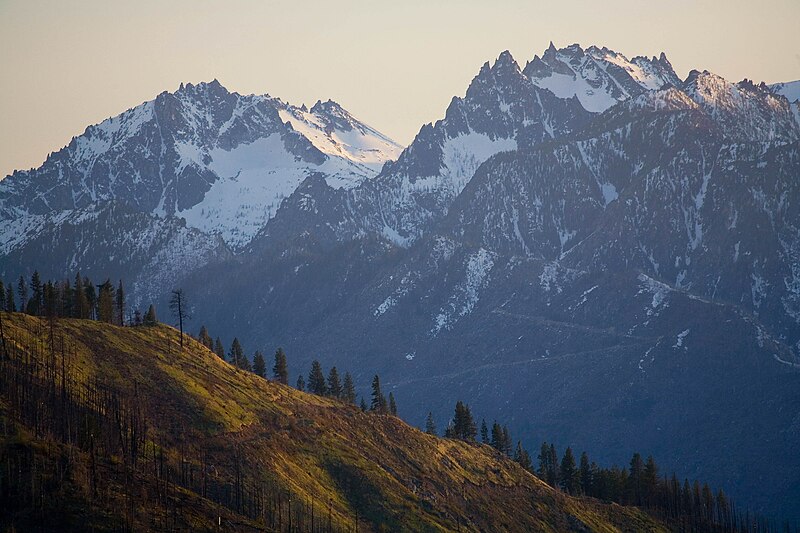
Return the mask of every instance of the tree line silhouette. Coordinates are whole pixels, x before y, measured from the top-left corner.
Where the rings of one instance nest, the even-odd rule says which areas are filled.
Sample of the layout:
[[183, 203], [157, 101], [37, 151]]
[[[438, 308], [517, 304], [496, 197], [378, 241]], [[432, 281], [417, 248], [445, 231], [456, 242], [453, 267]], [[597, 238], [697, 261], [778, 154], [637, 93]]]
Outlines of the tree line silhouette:
[[[651, 455], [645, 461], [640, 453], [633, 453], [628, 468], [621, 468], [615, 465], [609, 468], [600, 467], [583, 451], [577, 463], [571, 446], [566, 448], [560, 460], [554, 443], [542, 442], [536, 466], [520, 440], [514, 448], [509, 428], [494, 421], [490, 431], [484, 419], [479, 432], [469, 406], [459, 400], [444, 432], [444, 437], [478, 444], [478, 434], [481, 444], [490, 446], [551, 486], [571, 495], [595, 498], [604, 501], [641, 508], [672, 525], [680, 532], [709, 531], [723, 533], [739, 533], [798, 532], [800, 528], [787, 522], [780, 527], [765, 517], [738, 508], [722, 489], [714, 490], [706, 483], [684, 479], [682, 484], [674, 472], [669, 476], [660, 474], [660, 469]], [[425, 430], [428, 434], [438, 435], [433, 415], [428, 412]]]

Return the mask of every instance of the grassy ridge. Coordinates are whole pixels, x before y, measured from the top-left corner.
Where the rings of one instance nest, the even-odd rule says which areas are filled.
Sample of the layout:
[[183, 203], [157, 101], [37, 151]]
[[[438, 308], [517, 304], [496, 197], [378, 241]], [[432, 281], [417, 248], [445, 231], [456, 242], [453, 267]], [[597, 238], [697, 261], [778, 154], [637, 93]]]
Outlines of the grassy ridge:
[[[84, 385], [99, 384], [123, 398], [134, 399], [147, 421], [152, 449], [163, 453], [174, 465], [181, 461], [232, 484], [238, 474], [252, 486], [268, 486], [287, 494], [306, 511], [302, 528], [310, 529], [309, 512], [314, 505], [317, 528], [330, 526], [344, 530], [372, 531], [662, 531], [663, 527], [636, 509], [568, 497], [548, 486], [489, 447], [434, 437], [423, 433], [392, 416], [366, 413], [336, 400], [311, 395], [234, 368], [192, 339], [181, 353], [176, 330], [166, 326], [123, 328], [86, 320], [59, 319], [51, 329], [45, 321], [25, 315], [4, 313], [5, 336], [15, 361], [30, 353], [44, 360], [64, 344], [65, 364], [71, 379]], [[118, 510], [123, 486], [130, 487], [132, 475], [140, 492], [156, 491], [158, 505], [136, 506], [125, 519], [136, 529], [159, 529], [172, 514], [183, 517], [174, 523], [193, 529], [213, 529], [220, 514], [231, 529], [264, 527], [264, 520], [225, 509], [192, 491], [173, 486], [162, 504], [158, 479], [144, 472], [128, 473], [123, 480], [111, 464], [106, 465], [106, 504], [89, 494], [84, 470], [91, 458], [41, 435], [35, 437], [17, 423], [13, 431], [5, 431], [1, 446], [6, 457], [23, 450], [42, 462], [40, 470], [54, 469], [57, 456], [69, 453], [76, 458], [73, 473], [54, 487], [72, 494], [63, 509], [83, 509], [88, 520], [99, 529], [114, 529], [124, 522]], [[0, 405], [7, 421], [16, 418], [8, 402]]]

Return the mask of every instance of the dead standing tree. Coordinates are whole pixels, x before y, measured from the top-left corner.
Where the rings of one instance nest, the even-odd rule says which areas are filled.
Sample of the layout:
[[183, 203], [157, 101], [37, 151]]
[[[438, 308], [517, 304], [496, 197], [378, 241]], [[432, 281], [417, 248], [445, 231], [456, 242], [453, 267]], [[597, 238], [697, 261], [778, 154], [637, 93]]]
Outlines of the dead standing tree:
[[183, 322], [191, 318], [188, 312], [189, 306], [184, 291], [181, 289], [174, 289], [171, 294], [171, 298], [169, 304], [170, 309], [177, 322], [180, 333], [180, 345], [182, 351], [183, 349]]

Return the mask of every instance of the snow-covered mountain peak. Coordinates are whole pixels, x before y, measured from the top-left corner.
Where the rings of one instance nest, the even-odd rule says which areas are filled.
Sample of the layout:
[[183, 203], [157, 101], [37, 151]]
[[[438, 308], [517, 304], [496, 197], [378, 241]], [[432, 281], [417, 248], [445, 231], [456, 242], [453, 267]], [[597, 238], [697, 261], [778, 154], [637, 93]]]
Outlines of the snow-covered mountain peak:
[[591, 46], [585, 50], [577, 43], [558, 50], [552, 43], [540, 58], [536, 55], [526, 66], [523, 72], [537, 86], [548, 89], [560, 98], [577, 97], [585, 109], [592, 112], [602, 112], [619, 102], [638, 95], [647, 90], [657, 90], [667, 85], [674, 86], [681, 82], [663, 53], [659, 59], [637, 56], [632, 61], [622, 54], [604, 47]]
[[154, 99], [90, 127], [63, 149], [50, 155], [40, 168], [13, 174], [0, 183], [0, 220], [78, 209], [90, 204], [112, 201], [123, 203], [138, 211], [161, 216], [182, 216], [190, 227], [221, 235], [234, 250], [243, 247], [274, 214], [283, 198], [292, 193], [302, 180], [312, 173], [322, 173], [332, 187], [351, 187], [376, 175], [385, 162], [396, 158], [402, 149], [392, 140], [360, 122], [334, 102], [320, 103], [311, 110], [294, 107], [268, 95], [242, 95], [229, 91], [216, 80], [209, 82], [182, 84], [175, 92], [163, 92]]

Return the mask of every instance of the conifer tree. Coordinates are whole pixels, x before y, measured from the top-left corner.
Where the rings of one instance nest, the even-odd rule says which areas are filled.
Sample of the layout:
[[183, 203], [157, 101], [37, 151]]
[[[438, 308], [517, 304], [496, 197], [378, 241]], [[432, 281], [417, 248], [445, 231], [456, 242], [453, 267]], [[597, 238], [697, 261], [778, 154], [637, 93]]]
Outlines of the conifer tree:
[[305, 389], [305, 381], [302, 374], [300, 374], [297, 379], [296, 386], [297, 390], [302, 391], [306, 390]]
[[220, 359], [224, 360], [226, 359], [224, 346], [221, 341], [219, 337], [217, 337], [214, 342], [214, 352]]
[[308, 379], [308, 390], [312, 393], [323, 396], [327, 394], [327, 386], [325, 377], [321, 365], [318, 360], [313, 360]]
[[642, 474], [642, 493], [643, 503], [646, 505], [652, 505], [657, 497], [659, 479], [658, 468], [651, 454], [647, 459]]
[[114, 316], [114, 298], [113, 294], [114, 290], [109, 278], [104, 283], [99, 286], [99, 289], [97, 303], [97, 316], [98, 320], [108, 323], [112, 323]]
[[381, 414], [386, 413], [388, 407], [386, 398], [381, 391], [380, 380], [379, 376], [376, 374], [373, 379], [372, 386], [372, 399], [370, 407], [370, 410]]
[[480, 432], [481, 438], [481, 442], [484, 444], [489, 444], [490, 440], [489, 439], [489, 434], [487, 425], [485, 419], [482, 419], [481, 427]]
[[109, 280], [107, 279], [106, 281], [98, 286], [96, 306], [96, 316], [97, 320], [108, 323], [110, 323], [113, 319], [114, 314], [113, 309], [113, 297], [111, 293], [113, 289]]
[[141, 326], [142, 324], [142, 316], [140, 310], [136, 309], [134, 312], [134, 316], [133, 320], [134, 322], [134, 326]]
[[512, 441], [510, 433], [507, 425], [503, 425], [503, 444], [502, 451], [506, 456], [511, 457], [512, 455]]
[[59, 315], [65, 317], [70, 317], [74, 316], [73, 309], [72, 310], [74, 298], [73, 292], [68, 279], [63, 279], [60, 285], [59, 292], [60, 303], [59, 301]]
[[124, 318], [126, 303], [124, 290], [122, 281], [120, 278], [116, 294], [116, 301], [117, 325], [124, 325]]
[[548, 473], [548, 483], [553, 487], [557, 487], [559, 483], [560, 479], [559, 472], [559, 461], [557, 452], [555, 447], [553, 443], [551, 443], [549, 449], [549, 464], [550, 470]]
[[514, 460], [527, 471], [532, 471], [532, 462], [529, 454], [522, 445], [519, 440], [514, 454]]
[[144, 316], [143, 321], [143, 326], [154, 326], [158, 323], [154, 306], [151, 304], [148, 309]]
[[729, 528], [731, 522], [730, 517], [730, 506], [729, 501], [722, 489], [719, 489], [716, 496], [716, 504], [719, 520], [725, 530]]
[[26, 282], [23, 276], [20, 276], [17, 287], [20, 304], [20, 310], [25, 313], [28, 300], [28, 290]]
[[397, 408], [394, 396], [392, 392], [390, 392], [388, 397], [389, 407], [389, 411], [391, 415], [396, 416], [397, 414]]
[[52, 282], [48, 280], [43, 286], [43, 296], [40, 309], [39, 314], [53, 320], [58, 314], [58, 302], [59, 300], [56, 288]]
[[266, 379], [266, 363], [263, 354], [257, 350], [254, 355], [253, 360], [253, 372], [257, 375], [261, 377]]
[[586, 494], [593, 494], [593, 471], [591, 467], [587, 453], [585, 451], [581, 453], [579, 468], [581, 493]]
[[571, 448], [568, 446], [561, 462], [560, 473], [560, 481], [562, 490], [570, 494], [577, 494], [580, 484], [580, 479], [579, 472], [577, 469], [575, 460]]
[[5, 311], [5, 303], [6, 305], [5, 296], [6, 294], [5, 285], [1, 278], [0, 281], [0, 311]]
[[700, 484], [698, 480], [694, 480], [692, 487], [692, 505], [696, 515], [702, 515], [702, 502]]
[[355, 405], [356, 401], [356, 394], [352, 377], [350, 373], [346, 371], [343, 384], [343, 398], [347, 403]]
[[327, 391], [330, 396], [336, 398], [341, 398], [342, 394], [342, 387], [337, 368], [335, 366], [330, 369], [327, 384]]
[[467, 441], [474, 441], [477, 433], [477, 429], [469, 407], [460, 401], [457, 401], [454, 414], [452, 431], [454, 438], [456, 438]]
[[432, 412], [429, 412], [426, 418], [425, 433], [432, 435], [439, 435], [433, 417]]
[[42, 314], [42, 308], [44, 288], [39, 275], [38, 271], [34, 271], [31, 279], [31, 283], [30, 287], [31, 291], [31, 297], [26, 306], [26, 312], [31, 315], [38, 316]]
[[10, 284], [6, 289], [6, 296], [5, 307], [6, 311], [11, 312], [16, 312], [17, 310], [15, 301], [13, 288]]
[[274, 357], [273, 376], [276, 381], [283, 384], [288, 385], [288, 369], [286, 355], [280, 346], [276, 351]]
[[714, 497], [708, 483], [704, 483], [702, 489], [702, 515], [703, 521], [707, 524], [711, 523], [713, 519], [713, 515], [715, 507]]
[[692, 490], [690, 485], [688, 479], [685, 478], [681, 493], [682, 505], [683, 510], [687, 515], [693, 513], [693, 505]]
[[87, 318], [93, 319], [97, 319], [97, 311], [96, 307], [97, 303], [97, 295], [96, 288], [92, 281], [87, 277], [85, 277], [83, 283], [84, 291], [86, 296], [89, 313]]
[[637, 506], [642, 506], [644, 464], [639, 453], [634, 453], [630, 463], [629, 488], [628, 490], [631, 503]]
[[465, 404], [464, 407], [464, 436], [465, 440], [472, 442], [476, 441], [478, 434], [478, 427], [472, 415], [469, 405]]
[[502, 452], [504, 448], [504, 436], [502, 428], [498, 422], [494, 421], [492, 426], [491, 435], [491, 446], [498, 451]]
[[537, 476], [542, 480], [548, 483], [548, 475], [550, 471], [550, 450], [549, 445], [545, 442], [543, 442], [540, 448], [540, 452], [538, 456], [538, 462], [539, 464], [537, 472]]
[[238, 337], [235, 337], [232, 343], [229, 353], [230, 363], [239, 368], [243, 368], [245, 358], [243, 350]]
[[362, 412], [366, 412], [368, 408], [368, 407], [363, 397], [361, 397], [360, 402], [360, 408]]
[[75, 279], [75, 285], [73, 293], [73, 318], [88, 319], [90, 314], [89, 305], [84, 287], [83, 280], [78, 272]]
[[209, 349], [213, 351], [214, 347], [214, 343], [213, 340], [209, 334], [207, 329], [205, 325], [202, 325], [199, 332], [198, 337], [198, 341]]

